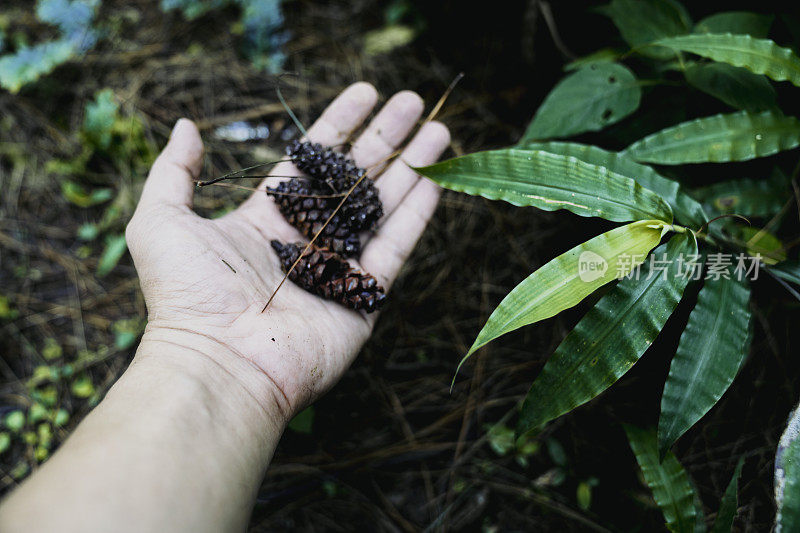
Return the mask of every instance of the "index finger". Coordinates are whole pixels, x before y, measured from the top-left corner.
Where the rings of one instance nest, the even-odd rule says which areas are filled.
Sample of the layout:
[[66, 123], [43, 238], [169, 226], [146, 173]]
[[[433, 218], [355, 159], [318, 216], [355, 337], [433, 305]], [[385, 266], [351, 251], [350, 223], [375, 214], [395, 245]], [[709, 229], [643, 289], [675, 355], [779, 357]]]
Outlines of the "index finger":
[[[375, 88], [371, 84], [364, 82], [359, 82], [349, 86], [336, 97], [307, 132], [307, 140], [329, 146], [333, 146], [341, 144], [364, 122], [377, 102], [378, 94]], [[250, 216], [261, 216], [266, 209], [277, 209], [264, 192], [268, 184], [274, 186], [277, 180], [267, 178], [260, 183], [258, 191], [253, 193], [239, 208], [244, 211]], [[270, 173], [279, 176], [301, 175], [292, 162], [284, 162], [275, 166]]]

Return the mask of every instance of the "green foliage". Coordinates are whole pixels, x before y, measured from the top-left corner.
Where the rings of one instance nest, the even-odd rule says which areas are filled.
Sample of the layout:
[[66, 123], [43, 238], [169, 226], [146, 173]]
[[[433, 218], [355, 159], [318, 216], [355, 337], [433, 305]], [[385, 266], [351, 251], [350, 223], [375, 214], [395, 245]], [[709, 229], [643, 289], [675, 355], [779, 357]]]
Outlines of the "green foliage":
[[637, 161], [667, 165], [675, 165], [687, 163], [742, 161], [774, 154], [781, 151], [794, 148], [800, 144], [800, 122], [795, 118], [769, 112], [754, 114], [747, 112], [741, 112], [730, 114], [724, 114], [688, 121], [652, 134], [632, 144], [623, 152]]
[[747, 69], [757, 74], [763, 74], [776, 81], [788, 81], [796, 86], [800, 86], [800, 59], [791, 49], [780, 47], [770, 39], [756, 39], [748, 35], [725, 34], [697, 34], [666, 38], [656, 41], [656, 45], [672, 49], [677, 52], [688, 52], [720, 62]]
[[574, 306], [600, 287], [616, 279], [622, 278], [643, 261], [647, 253], [658, 244], [663, 234], [669, 227], [665, 222], [646, 220], [629, 224], [604, 233], [562, 254], [541, 267], [524, 280], [509, 293], [492, 313], [462, 362], [479, 348], [508, 332], [553, 316], [564, 310]]
[[713, 407], [732, 383], [749, 351], [747, 344], [750, 316], [748, 305], [750, 294], [748, 280], [720, 277], [706, 280], [678, 345], [663, 392], [658, 430], [659, 450], [662, 456], [675, 441]]
[[281, 7], [282, 0], [161, 0], [161, 7], [163, 11], [179, 10], [185, 18], [192, 20], [213, 11], [233, 5], [238, 6], [241, 10], [241, 16], [236, 32], [242, 34], [242, 51], [255, 67], [273, 73], [280, 73], [286, 58], [282, 48], [290, 36], [283, 30], [284, 18]]
[[693, 189], [691, 193], [693, 197], [702, 202], [706, 210], [713, 215], [734, 213], [748, 217], [768, 217], [778, 213], [785, 203], [790, 194], [788, 181], [782, 174], [776, 173], [768, 179], [739, 179], [721, 182], [709, 186]]
[[594, 63], [579, 70], [559, 82], [548, 95], [540, 107], [520, 143], [536, 140], [571, 136], [582, 132], [599, 130], [624, 118], [632, 113], [638, 108], [641, 96], [641, 87], [632, 72], [624, 66], [616, 63]]
[[315, 416], [315, 411], [313, 405], [311, 405], [296, 415], [288, 424], [288, 428], [296, 432], [306, 434], [311, 434], [313, 429], [313, 424]]
[[43, 23], [52, 25], [58, 28], [60, 36], [55, 39], [39, 43], [32, 46], [22, 44], [13, 52], [0, 56], [0, 86], [13, 93], [17, 92], [24, 86], [35, 81], [65, 62], [77, 58], [94, 45], [98, 37], [98, 33], [92, 26], [100, 0], [38, 0], [36, 6], [36, 16]]
[[743, 68], [720, 63], [692, 63], [685, 68], [685, 75], [688, 83], [698, 89], [717, 98], [727, 104], [737, 109], [754, 112], [773, 110], [777, 110], [776, 92], [769, 82], [764, 76], [753, 73]]
[[800, 439], [795, 437], [775, 461], [780, 463], [783, 473], [783, 486], [779, 488], [781, 494], [777, 502], [777, 508], [775, 528], [776, 533], [800, 531]]
[[712, 531], [714, 533], [729, 533], [732, 529], [733, 522], [738, 508], [738, 483], [744, 463], [744, 456], [738, 462], [733, 475], [727, 487], [722, 499]]
[[594, 146], [575, 143], [555, 142], [545, 143], [526, 143], [522, 147], [526, 149], [543, 151], [577, 159], [585, 163], [599, 167], [598, 172], [602, 173], [605, 168], [610, 173], [617, 174], [632, 179], [645, 188], [660, 195], [669, 205], [677, 222], [698, 228], [708, 221], [701, 205], [683, 191], [678, 182], [664, 177], [648, 166], [641, 164], [621, 153], [608, 151]]
[[654, 256], [668, 262], [668, 270], [662, 273], [655, 270], [652, 263], [645, 263], [638, 276], [624, 279], [603, 297], [595, 305], [567, 336], [551, 357], [533, 384], [521, 409], [517, 432], [523, 434], [535, 430], [554, 418], [561, 415], [590, 400], [608, 388], [630, 369], [652, 343], [680, 300], [688, 278], [677, 273], [679, 255], [695, 254], [698, 246], [692, 233], [674, 235], [667, 244], [654, 251]]
[[663, 513], [668, 529], [675, 533], [693, 533], [697, 525], [697, 509], [695, 503], [696, 493], [687, 473], [674, 455], [670, 452], [661, 460], [658, 453], [655, 432], [625, 425], [625, 429], [629, 442], [641, 469], [645, 482], [651, 490], [656, 503]]
[[[625, 255], [636, 255], [638, 276], [628, 276], [612, 285], [566, 336], [533, 383], [520, 410], [516, 434], [529, 437], [549, 422], [603, 393], [631, 368], [653, 343], [680, 302], [689, 280], [705, 279], [694, 308], [685, 307], [688, 315], [663, 391], [658, 433], [628, 428], [628, 434], [646, 480], [673, 531], [705, 531], [705, 521], [697, 493], [669, 447], [716, 404], [734, 380], [748, 353], [752, 337], [749, 278], [764, 267], [799, 300], [800, 270], [796, 252], [796, 218], [784, 216], [794, 203], [783, 157], [749, 163], [745, 179], [734, 163], [770, 156], [800, 146], [800, 120], [781, 111], [782, 92], [795, 90], [788, 83], [777, 92], [772, 81], [788, 81], [800, 87], [800, 57], [767, 38], [773, 17], [749, 12], [715, 13], [694, 25], [685, 9], [675, 0], [614, 0], [599, 10], [612, 19], [630, 50], [604, 48], [567, 64], [565, 78], [547, 95], [516, 147], [466, 155], [418, 170], [446, 189], [546, 210], [564, 209], [585, 217], [598, 216], [614, 222], [638, 221], [603, 233], [546, 263], [508, 293], [488, 319], [461, 364], [476, 350], [507, 333], [548, 318], [579, 303], [596, 290], [617, 280], [613, 267]], [[740, 463], [723, 498], [714, 531], [729, 530], [737, 507], [736, 481], [741, 471]], [[590, 138], [628, 147], [618, 152], [578, 142], [546, 141], [605, 129]], [[787, 505], [800, 506], [800, 467], [787, 467]], [[692, 101], [698, 94], [720, 114], [697, 117], [675, 108], [676, 103], [690, 101], [689, 109], [701, 108]], [[650, 85], [661, 85], [662, 97], [676, 85], [689, 94], [648, 101]], [[582, 509], [591, 504], [589, 486], [580, 484], [576, 496]], [[696, 163], [731, 163], [724, 173], [707, 173], [708, 166], [683, 166]], [[683, 122], [664, 128], [650, 123], [674, 115]], [[613, 128], [606, 127], [640, 108], [645, 110]], [[581, 265], [594, 265], [589, 280], [580, 277]], [[778, 518], [798, 529], [790, 510]], [[670, 242], [651, 252], [670, 231]], [[659, 258], [666, 264], [654, 277]], [[800, 433], [800, 415], [792, 433]], [[648, 164], [669, 165], [669, 169], [654, 168]], [[725, 105], [739, 111], [725, 113]], [[706, 261], [706, 268], [691, 262]], [[636, 133], [661, 129], [649, 135]]]
[[98, 263], [97, 272], [97, 277], [103, 277], [109, 274], [114, 268], [127, 250], [127, 246], [124, 234], [117, 235], [109, 235], [106, 239], [105, 247]]
[[633, 179], [611, 172], [607, 168], [587, 163], [570, 156], [534, 150], [505, 149], [475, 153], [415, 170], [446, 188], [495, 200], [500, 199], [518, 206], [532, 206], [547, 210], [565, 209], [582, 216], [595, 216], [618, 222], [634, 220], [654, 219], [672, 222], [672, 215], [669, 205], [655, 193], [638, 185]]
[[733, 11], [714, 14], [703, 19], [697, 23], [694, 29], [694, 33], [710, 33], [714, 34], [727, 33], [746, 35], [756, 38], [766, 38], [774, 18], [772, 15], [764, 15], [756, 13], [741, 11]]
[[601, 12], [610, 17], [619, 30], [624, 40], [633, 48], [645, 55], [656, 58], [669, 59], [673, 54], [668, 50], [647, 45], [661, 38], [688, 33], [691, 26], [691, 19], [683, 6], [675, 0], [653, 0], [649, 1], [635, 0], [613, 0], [610, 4], [601, 8]]

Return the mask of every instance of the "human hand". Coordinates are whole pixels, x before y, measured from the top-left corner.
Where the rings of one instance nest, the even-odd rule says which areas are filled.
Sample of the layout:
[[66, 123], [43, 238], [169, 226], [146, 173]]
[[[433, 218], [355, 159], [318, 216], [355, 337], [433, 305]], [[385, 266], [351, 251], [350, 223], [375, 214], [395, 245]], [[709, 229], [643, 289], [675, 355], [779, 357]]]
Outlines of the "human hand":
[[[285, 420], [333, 385], [352, 362], [375, 324], [376, 314], [364, 315], [313, 295], [287, 281], [267, 309], [261, 310], [284, 275], [269, 242], [273, 239], [289, 242], [303, 240], [297, 230], [287, 223], [265, 191], [266, 181], [272, 186], [279, 180], [269, 177], [238, 209], [214, 221], [197, 216], [191, 209], [196, 180], [201, 172], [203, 145], [194, 123], [182, 118], [176, 125], [168, 144], [152, 168], [136, 210], [125, 235], [138, 272], [149, 314], [148, 325], [136, 359], [165, 357], [164, 352], [181, 354], [171, 363], [189, 369], [199, 362], [230, 375], [258, 404], [275, 404]], [[449, 143], [449, 133], [441, 123], [433, 122], [423, 125], [398, 158], [387, 167], [376, 184], [386, 213], [377, 232], [366, 241], [360, 259], [350, 263], [375, 276], [387, 291], [425, 227], [438, 202], [438, 187], [415, 173], [408, 167], [433, 164]], [[418, 122], [425, 105], [415, 93], [401, 92], [392, 97], [353, 144], [351, 155], [359, 166], [367, 168], [383, 161], [400, 146]], [[342, 144], [366, 119], [378, 99], [373, 86], [358, 82], [341, 93], [308, 131], [309, 140], [331, 146]], [[273, 175], [299, 175], [291, 162], [275, 165]], [[171, 345], [173, 350], [157, 350], [158, 345]]]

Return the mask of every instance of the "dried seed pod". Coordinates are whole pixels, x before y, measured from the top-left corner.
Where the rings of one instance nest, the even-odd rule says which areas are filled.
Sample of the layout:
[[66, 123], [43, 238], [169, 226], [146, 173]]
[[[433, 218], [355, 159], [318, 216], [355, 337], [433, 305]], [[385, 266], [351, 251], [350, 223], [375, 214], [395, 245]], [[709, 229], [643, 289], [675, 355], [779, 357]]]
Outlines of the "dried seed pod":
[[[349, 308], [370, 313], [381, 308], [386, 298], [385, 291], [373, 276], [352, 267], [344, 257], [327, 249], [312, 246], [303, 256], [289, 275], [289, 279], [306, 290], [327, 299], [336, 301]], [[288, 272], [306, 246], [301, 243], [285, 244], [273, 239], [270, 243], [278, 255], [283, 271]]]
[[361, 245], [358, 233], [365, 231], [374, 231], [383, 213], [383, 207], [373, 181], [368, 177], [364, 177], [365, 170], [356, 166], [354, 162], [343, 155], [319, 144], [295, 140], [287, 146], [287, 153], [298, 168], [309, 175], [312, 179], [294, 178], [266, 190], [275, 200], [286, 219], [307, 237], [311, 239], [334, 212], [341, 201], [341, 196], [356, 185], [345, 202], [318, 237], [319, 244], [345, 256], [354, 256], [360, 253]]

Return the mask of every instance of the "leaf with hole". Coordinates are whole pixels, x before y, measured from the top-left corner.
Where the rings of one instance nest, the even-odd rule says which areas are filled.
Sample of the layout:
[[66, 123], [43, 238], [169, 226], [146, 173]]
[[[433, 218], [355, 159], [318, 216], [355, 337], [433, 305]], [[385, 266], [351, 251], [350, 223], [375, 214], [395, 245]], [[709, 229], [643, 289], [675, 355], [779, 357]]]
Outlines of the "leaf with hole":
[[788, 81], [800, 87], [800, 59], [791, 49], [780, 47], [770, 39], [756, 39], [747, 35], [725, 34], [699, 34], [679, 36], [658, 40], [653, 44], [672, 49], [677, 52], [688, 52], [720, 62], [744, 68], [757, 74], [763, 74], [776, 81]]
[[637, 275], [621, 281], [597, 302], [566, 337], [550, 358], [532, 385], [522, 406], [517, 431], [521, 435], [539, 428], [549, 421], [594, 398], [613, 384], [633, 366], [652, 343], [681, 299], [688, 278], [678, 272], [680, 256], [688, 256], [697, 253], [697, 244], [692, 233], [687, 232], [674, 236], [651, 255], [651, 261], [644, 263]]
[[[661, 402], [661, 413], [658, 430], [659, 450], [662, 454], [717, 403], [733, 381], [749, 351], [746, 343], [750, 317], [749, 304], [750, 288], [747, 279], [738, 280], [736, 272], [727, 273], [731, 278], [707, 279], [682, 335], [665, 384]], [[714, 255], [709, 255], [710, 263]]]
[[659, 195], [638, 185], [634, 180], [612, 172], [605, 168], [587, 163], [573, 157], [534, 150], [502, 149], [474, 153], [415, 170], [445, 188], [494, 200], [503, 200], [517, 206], [531, 206], [550, 211], [565, 209], [581, 216], [595, 216], [618, 222], [637, 220], [655, 219], [672, 222], [671, 208]]
[[688, 33], [691, 26], [691, 20], [686, 10], [679, 2], [671, 0], [614, 0], [609, 4], [600, 8], [600, 12], [610, 17], [619, 30], [623, 38], [634, 50], [647, 56], [662, 59], [669, 59], [675, 55], [668, 50], [649, 46], [644, 46], [661, 38]]
[[800, 120], [771, 112], [754, 113], [740, 112], [730, 114], [721, 114], [681, 123], [652, 134], [630, 145], [623, 153], [638, 161], [668, 165], [692, 163], [742, 161], [771, 155], [781, 151], [794, 148], [800, 144]]
[[594, 146], [576, 143], [552, 141], [542, 143], [530, 142], [521, 147], [532, 150], [539, 150], [563, 156], [572, 157], [589, 164], [605, 168], [612, 172], [635, 180], [639, 185], [660, 195], [670, 206], [678, 223], [698, 228], [708, 221], [702, 206], [690, 196], [683, 192], [678, 182], [664, 177], [648, 166], [639, 163], [621, 153], [608, 151]]
[[773, 87], [765, 77], [751, 72], [741, 67], [736, 67], [722, 63], [694, 63], [687, 66], [685, 70], [685, 76], [688, 83], [698, 89], [737, 109], [755, 112], [777, 109], [776, 93]]
[[695, 505], [696, 493], [686, 472], [674, 454], [670, 451], [661, 461], [658, 452], [655, 431], [642, 429], [629, 425], [625, 425], [625, 430], [631, 447], [639, 464], [646, 483], [652, 492], [655, 501], [662, 512], [669, 530], [676, 533], [694, 533], [697, 521], [697, 509]]
[[528, 127], [521, 142], [570, 136], [580, 133], [599, 130], [624, 118], [632, 113], [638, 108], [641, 97], [641, 88], [633, 73], [625, 66], [615, 63], [594, 63], [579, 70], [560, 81], [547, 96]]
[[705, 18], [695, 24], [694, 33], [710, 33], [714, 34], [727, 33], [747, 35], [756, 38], [766, 38], [775, 16], [743, 11], [718, 12]]

